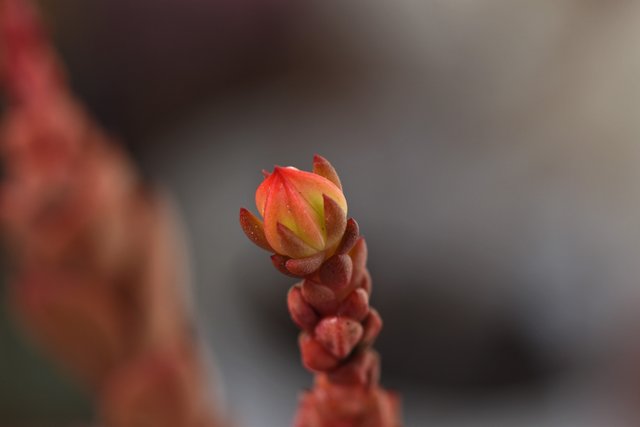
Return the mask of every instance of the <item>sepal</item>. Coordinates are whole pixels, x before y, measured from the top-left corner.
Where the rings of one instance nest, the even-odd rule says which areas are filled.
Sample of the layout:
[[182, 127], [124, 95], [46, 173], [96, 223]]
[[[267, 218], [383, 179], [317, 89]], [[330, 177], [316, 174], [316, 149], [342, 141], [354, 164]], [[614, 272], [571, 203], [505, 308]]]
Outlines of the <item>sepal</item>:
[[286, 254], [293, 258], [303, 258], [316, 254], [317, 250], [310, 246], [299, 237], [289, 228], [281, 223], [277, 223], [277, 233], [280, 240], [280, 244]]
[[241, 208], [239, 216], [242, 229], [248, 238], [255, 244], [265, 250], [272, 252], [274, 251], [267, 240], [264, 231], [264, 226], [261, 220], [260, 220], [253, 214], [245, 208]]
[[337, 186], [342, 191], [342, 186], [338, 175], [335, 169], [328, 160], [321, 156], [316, 154], [313, 160], [313, 173], [321, 176], [327, 179]]

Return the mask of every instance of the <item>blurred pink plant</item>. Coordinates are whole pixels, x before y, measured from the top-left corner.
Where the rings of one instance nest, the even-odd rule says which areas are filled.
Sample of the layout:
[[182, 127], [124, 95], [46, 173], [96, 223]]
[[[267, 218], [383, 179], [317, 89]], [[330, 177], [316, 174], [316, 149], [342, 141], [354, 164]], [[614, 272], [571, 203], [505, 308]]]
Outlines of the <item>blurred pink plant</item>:
[[94, 123], [68, 89], [62, 68], [41, 27], [36, 12], [27, 0], [0, 0], [0, 76], [9, 101], [0, 132], [0, 152], [5, 164], [6, 176], [0, 188], [0, 222], [9, 247], [13, 270], [13, 303], [16, 314], [32, 337], [73, 376], [92, 393], [104, 422], [110, 427], [172, 426], [197, 427], [220, 425], [219, 414], [212, 409], [212, 398], [200, 355], [199, 342], [194, 338], [186, 297], [188, 290], [182, 257], [182, 243], [170, 207], [164, 198], [142, 184], [123, 151]]

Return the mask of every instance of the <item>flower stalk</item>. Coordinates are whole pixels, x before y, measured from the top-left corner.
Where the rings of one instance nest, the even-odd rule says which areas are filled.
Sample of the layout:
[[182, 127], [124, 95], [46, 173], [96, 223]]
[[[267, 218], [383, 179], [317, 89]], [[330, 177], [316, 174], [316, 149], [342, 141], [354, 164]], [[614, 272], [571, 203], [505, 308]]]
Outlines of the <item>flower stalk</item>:
[[276, 167], [272, 173], [265, 173], [265, 179], [256, 191], [256, 204], [263, 221], [244, 208], [240, 209], [240, 223], [247, 237], [258, 246], [273, 253], [271, 259], [275, 267], [284, 274], [301, 280], [288, 291], [287, 304], [291, 319], [301, 330], [298, 340], [303, 366], [316, 375], [313, 388], [302, 395], [294, 423], [294, 427], [397, 427], [401, 425], [399, 413], [399, 400], [396, 395], [381, 388], [379, 384], [380, 368], [379, 356], [372, 347], [382, 327], [382, 320], [378, 312], [368, 305], [371, 292], [371, 277], [366, 267], [367, 249], [365, 239], [360, 236], [358, 224], [353, 218], [347, 218], [347, 204], [339, 177], [331, 164], [321, 156], [315, 155], [313, 163], [313, 173], [291, 168]]

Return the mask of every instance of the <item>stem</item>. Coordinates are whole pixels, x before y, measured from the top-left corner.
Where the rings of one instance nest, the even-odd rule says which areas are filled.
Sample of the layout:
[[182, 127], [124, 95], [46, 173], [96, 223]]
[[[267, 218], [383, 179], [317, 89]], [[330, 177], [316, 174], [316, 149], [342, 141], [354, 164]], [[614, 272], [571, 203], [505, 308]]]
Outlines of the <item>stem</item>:
[[[365, 240], [360, 237], [354, 243], [344, 242], [348, 239], [353, 240], [354, 233], [347, 232], [337, 253], [322, 263], [319, 269], [291, 288], [288, 297], [289, 312], [293, 320], [302, 330], [299, 341], [303, 365], [316, 375], [313, 389], [303, 394], [295, 420], [294, 427], [400, 427], [399, 400], [396, 395], [382, 389], [379, 384], [380, 370], [379, 357], [372, 346], [382, 327], [382, 320], [377, 311], [369, 306], [369, 298], [371, 291], [371, 277], [366, 267], [367, 249]], [[351, 220], [351, 229], [355, 222]]]

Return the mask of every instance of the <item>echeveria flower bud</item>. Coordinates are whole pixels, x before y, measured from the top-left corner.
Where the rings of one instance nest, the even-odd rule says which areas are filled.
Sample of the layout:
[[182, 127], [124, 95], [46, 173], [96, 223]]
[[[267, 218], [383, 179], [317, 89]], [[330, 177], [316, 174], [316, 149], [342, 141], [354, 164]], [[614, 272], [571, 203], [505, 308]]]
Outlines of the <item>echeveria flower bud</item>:
[[366, 267], [367, 247], [354, 218], [347, 219], [347, 206], [339, 179], [332, 165], [320, 156], [314, 156], [313, 174], [290, 167], [276, 167], [272, 173], [265, 172], [265, 179], [256, 191], [256, 204], [263, 221], [245, 209], [240, 210], [240, 222], [245, 233], [255, 244], [273, 253], [271, 257], [274, 266], [282, 273], [304, 279], [292, 287], [287, 297], [288, 308], [292, 319], [301, 329], [298, 342], [304, 367], [316, 374], [314, 387], [302, 397], [294, 426], [299, 427], [327, 427], [346, 426], [397, 427], [401, 425], [399, 402], [397, 396], [382, 389], [379, 384], [379, 358], [372, 346], [382, 327], [382, 320], [377, 312], [368, 305], [371, 292], [371, 277]]
[[288, 262], [287, 267], [301, 276], [320, 266], [324, 259], [333, 253], [342, 239], [347, 225], [347, 204], [337, 175], [330, 163], [320, 156], [314, 156], [314, 172], [302, 171], [292, 167], [275, 167], [273, 173], [267, 174], [265, 179], [256, 191], [256, 202], [257, 208], [264, 222], [245, 209], [240, 210], [240, 222], [247, 236], [257, 245], [278, 255], [293, 259]]

